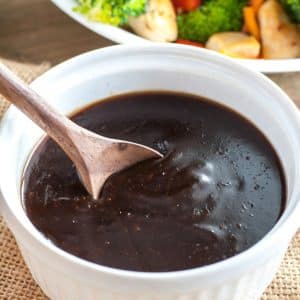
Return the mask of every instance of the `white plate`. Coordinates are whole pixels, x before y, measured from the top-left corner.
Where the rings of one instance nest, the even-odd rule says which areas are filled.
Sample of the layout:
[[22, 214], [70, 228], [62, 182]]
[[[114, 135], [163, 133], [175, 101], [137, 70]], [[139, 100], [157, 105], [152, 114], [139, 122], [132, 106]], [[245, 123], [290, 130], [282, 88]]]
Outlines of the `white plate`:
[[[118, 43], [125, 44], [137, 44], [144, 43], [149, 41], [134, 34], [123, 29], [116, 27], [95, 22], [92, 22], [88, 20], [83, 16], [78, 13], [72, 11], [73, 7], [77, 4], [75, 0], [50, 0], [64, 12], [76, 21], [87, 28], [104, 37]], [[267, 73], [271, 73], [292, 72], [300, 71], [300, 58], [296, 59], [286, 59], [274, 60], [256, 59], [258, 60], [250, 59], [248, 60], [238, 59], [243, 65], [261, 72]]]

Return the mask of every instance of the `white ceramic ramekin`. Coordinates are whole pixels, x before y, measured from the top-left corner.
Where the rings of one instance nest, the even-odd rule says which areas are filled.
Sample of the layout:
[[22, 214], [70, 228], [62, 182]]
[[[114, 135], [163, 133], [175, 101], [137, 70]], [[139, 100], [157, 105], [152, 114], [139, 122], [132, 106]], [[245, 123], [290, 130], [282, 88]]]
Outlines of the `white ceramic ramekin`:
[[187, 92], [208, 97], [234, 109], [252, 121], [264, 132], [276, 149], [282, 161], [288, 186], [287, 207], [278, 224], [259, 242], [247, 251], [221, 262], [204, 267], [184, 271], [163, 273], [143, 273], [114, 269], [87, 262], [62, 251], [49, 242], [32, 225], [24, 212], [20, 196], [20, 189], [24, 165], [30, 152], [42, 133], [33, 123], [11, 106], [3, 119], [0, 130], [0, 185], [3, 196], [0, 202], [2, 213], [17, 241], [26, 262], [34, 277], [44, 291], [51, 299], [74, 300], [90, 299], [112, 300], [257, 300], [273, 277], [288, 245], [300, 222], [300, 186], [298, 182], [300, 178], [300, 118], [296, 107], [282, 91], [264, 76], [249, 70], [222, 56], [203, 50], [175, 45], [146, 45], [144, 46], [119, 46], [93, 51], [70, 60], [52, 69], [34, 82], [31, 86], [45, 97], [62, 112], [69, 113], [101, 98], [130, 91], [147, 90], [167, 90]]

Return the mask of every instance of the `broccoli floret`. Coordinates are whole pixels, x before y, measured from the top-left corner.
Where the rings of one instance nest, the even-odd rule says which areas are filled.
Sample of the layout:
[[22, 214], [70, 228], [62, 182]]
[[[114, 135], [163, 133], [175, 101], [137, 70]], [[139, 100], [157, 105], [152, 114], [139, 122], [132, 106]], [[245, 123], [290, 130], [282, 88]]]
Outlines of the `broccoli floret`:
[[281, 2], [287, 13], [290, 17], [293, 22], [300, 24], [300, 0], [281, 0]]
[[138, 16], [145, 13], [148, 0], [113, 0], [115, 1], [107, 0], [78, 0], [78, 5], [73, 10], [85, 15], [89, 19], [93, 21], [97, 21], [117, 26], [119, 26], [127, 24], [129, 16]]
[[131, 16], [136, 17], [141, 15], [145, 13], [146, 11], [146, 6], [148, 2], [148, 0], [126, 0], [128, 1], [123, 1], [124, 3], [123, 10], [127, 16]]
[[243, 7], [247, 4], [248, 0], [206, 0], [197, 10], [184, 14], [180, 15], [177, 17], [179, 33], [179, 38], [205, 43], [211, 35], [218, 32], [235, 31], [240, 31], [243, 24]]

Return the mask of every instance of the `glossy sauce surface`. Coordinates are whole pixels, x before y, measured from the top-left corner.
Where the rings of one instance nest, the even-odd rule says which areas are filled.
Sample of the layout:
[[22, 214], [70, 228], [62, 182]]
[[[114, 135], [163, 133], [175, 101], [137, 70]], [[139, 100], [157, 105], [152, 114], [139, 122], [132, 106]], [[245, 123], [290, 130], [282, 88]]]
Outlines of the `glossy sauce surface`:
[[76, 114], [73, 120], [89, 129], [107, 136], [138, 142], [155, 148], [165, 154], [164, 158], [140, 163], [111, 177], [106, 183], [99, 198], [96, 202], [86, 193], [79, 180], [74, 166], [54, 142], [47, 139], [40, 144], [33, 155], [25, 172], [23, 191], [25, 207], [29, 218], [38, 229], [57, 246], [77, 256], [102, 265], [131, 270], [155, 272], [180, 270], [206, 265], [228, 258], [250, 247], [263, 237], [275, 224], [282, 213], [285, 203], [285, 187], [283, 173], [275, 152], [263, 135], [251, 124], [237, 114], [208, 100], [180, 94], [156, 92], [148, 92], [120, 96], [102, 101]]

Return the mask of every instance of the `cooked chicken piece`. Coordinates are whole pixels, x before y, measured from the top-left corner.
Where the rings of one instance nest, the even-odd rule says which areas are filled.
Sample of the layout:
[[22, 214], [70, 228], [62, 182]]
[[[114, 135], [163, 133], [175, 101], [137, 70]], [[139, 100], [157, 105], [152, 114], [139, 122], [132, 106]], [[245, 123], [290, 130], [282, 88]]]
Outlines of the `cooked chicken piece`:
[[290, 22], [290, 21], [284, 10], [278, 1], [274, 0], [267, 0], [261, 7], [259, 13], [259, 20], [261, 31], [262, 47], [263, 57], [267, 59], [271, 59], [290, 58], [300, 57], [300, 28], [296, 25]]
[[257, 58], [260, 53], [260, 44], [255, 38], [244, 33], [238, 32], [223, 32], [221, 33], [217, 33], [212, 35], [209, 39], [206, 44], [206, 48], [217, 51], [226, 55], [238, 58]]
[[129, 25], [133, 30], [137, 34], [150, 40], [160, 42], [171, 42], [177, 39], [178, 32], [176, 18], [176, 14], [171, 0], [149, 0], [147, 10], [145, 14], [138, 17], [129, 17]]

